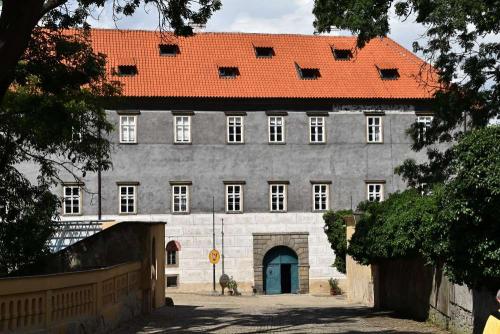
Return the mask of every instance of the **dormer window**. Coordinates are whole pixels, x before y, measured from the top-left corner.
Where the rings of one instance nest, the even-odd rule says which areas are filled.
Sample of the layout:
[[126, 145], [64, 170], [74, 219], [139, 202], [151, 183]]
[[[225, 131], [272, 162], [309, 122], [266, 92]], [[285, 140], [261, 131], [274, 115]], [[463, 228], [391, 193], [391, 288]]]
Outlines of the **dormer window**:
[[271, 58], [275, 55], [274, 50], [272, 47], [255, 47], [254, 50], [255, 48], [256, 57], [259, 58]]
[[135, 65], [118, 65], [117, 68], [117, 72], [116, 74], [120, 76], [134, 76], [138, 74], [137, 66]]
[[238, 67], [219, 67], [218, 69], [220, 78], [235, 78], [240, 75]]
[[159, 48], [160, 56], [175, 56], [180, 53], [180, 50], [178, 45], [176, 44], [159, 44]]
[[386, 80], [395, 80], [399, 78], [399, 76], [398, 67], [391, 63], [383, 62], [381, 63], [377, 63], [375, 64], [379, 72], [381, 79]]
[[332, 50], [335, 60], [342, 60], [346, 61], [351, 59], [352, 57], [352, 51], [349, 49], [338, 49], [332, 48]]
[[379, 72], [382, 79], [387, 80], [395, 80], [399, 78], [399, 76], [400, 76], [397, 68], [394, 68], [390, 69], [379, 69]]
[[313, 80], [317, 79], [321, 77], [319, 68], [313, 65], [301, 64], [296, 63], [296, 67], [299, 75], [301, 79], [308, 80]]

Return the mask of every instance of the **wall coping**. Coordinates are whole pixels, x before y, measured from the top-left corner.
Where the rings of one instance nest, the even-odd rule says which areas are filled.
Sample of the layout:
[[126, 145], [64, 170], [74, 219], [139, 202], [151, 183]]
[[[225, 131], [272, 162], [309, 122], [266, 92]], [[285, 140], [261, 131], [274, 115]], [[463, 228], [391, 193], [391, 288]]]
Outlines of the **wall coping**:
[[285, 232], [271, 233], [259, 232], [257, 233], [252, 233], [253, 236], [268, 236], [285, 235], [309, 235], [309, 232]]

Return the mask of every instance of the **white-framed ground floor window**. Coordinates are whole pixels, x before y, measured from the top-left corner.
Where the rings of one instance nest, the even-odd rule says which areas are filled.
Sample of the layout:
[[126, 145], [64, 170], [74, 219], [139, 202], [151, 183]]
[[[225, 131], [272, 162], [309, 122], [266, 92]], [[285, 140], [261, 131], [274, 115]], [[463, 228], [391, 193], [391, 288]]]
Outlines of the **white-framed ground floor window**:
[[269, 181], [269, 203], [271, 212], [287, 212], [287, 191], [288, 181], [284, 182]]
[[119, 201], [119, 214], [137, 214], [137, 189], [138, 183], [118, 183]]
[[312, 199], [313, 211], [324, 211], [328, 210], [330, 206], [329, 203], [330, 196], [329, 194], [330, 184], [327, 182], [312, 182]]
[[235, 182], [234, 180], [229, 182], [224, 182], [225, 186], [225, 208], [227, 213], [243, 213], [243, 186], [244, 182], [242, 181]]
[[63, 215], [78, 215], [82, 214], [82, 188], [80, 184], [63, 184]]
[[371, 202], [379, 202], [384, 200], [384, 182], [382, 181], [367, 181], [366, 184], [367, 200]]

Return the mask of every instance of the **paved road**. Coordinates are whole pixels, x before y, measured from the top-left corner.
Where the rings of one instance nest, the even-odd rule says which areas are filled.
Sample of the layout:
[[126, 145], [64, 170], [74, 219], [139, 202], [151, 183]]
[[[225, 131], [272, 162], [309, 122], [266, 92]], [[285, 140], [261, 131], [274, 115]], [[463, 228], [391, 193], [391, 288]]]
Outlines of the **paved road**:
[[188, 294], [172, 294], [175, 307], [165, 307], [157, 310], [150, 316], [139, 318], [120, 327], [114, 333], [268, 333], [343, 333], [347, 334], [364, 333], [405, 333], [409, 334], [426, 333], [446, 333], [428, 324], [398, 318], [386, 312], [374, 312], [370, 309], [357, 305], [350, 304], [341, 297], [298, 295], [254, 296], [227, 297]]

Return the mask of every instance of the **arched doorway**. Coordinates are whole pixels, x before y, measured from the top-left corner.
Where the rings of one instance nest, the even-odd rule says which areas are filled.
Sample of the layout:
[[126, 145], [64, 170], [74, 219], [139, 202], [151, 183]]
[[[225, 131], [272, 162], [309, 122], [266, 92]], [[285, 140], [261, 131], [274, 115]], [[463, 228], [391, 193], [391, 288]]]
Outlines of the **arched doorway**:
[[299, 292], [298, 269], [298, 258], [296, 253], [291, 249], [285, 246], [278, 246], [269, 250], [264, 257], [263, 264], [263, 272], [264, 290], [266, 294], [295, 293]]

